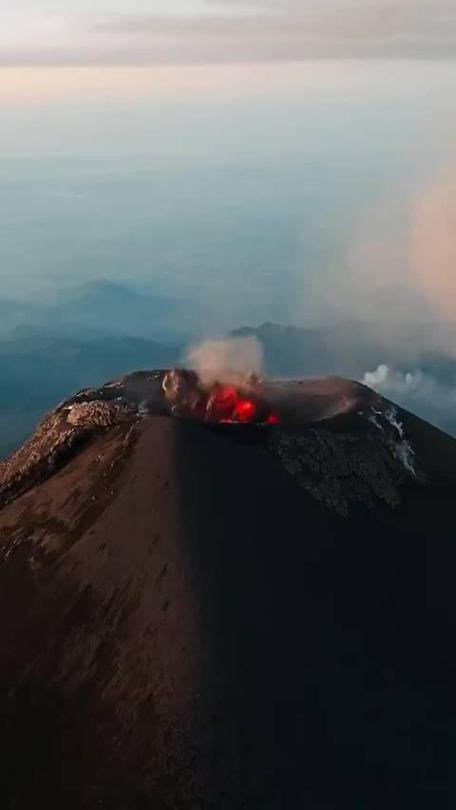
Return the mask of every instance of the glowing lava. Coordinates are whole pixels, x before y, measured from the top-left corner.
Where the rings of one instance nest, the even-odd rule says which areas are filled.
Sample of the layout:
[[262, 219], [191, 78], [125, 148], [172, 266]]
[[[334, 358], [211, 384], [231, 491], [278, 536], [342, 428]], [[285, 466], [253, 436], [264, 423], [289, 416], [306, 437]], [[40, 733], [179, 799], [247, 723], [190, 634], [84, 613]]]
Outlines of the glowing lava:
[[248, 399], [243, 399], [238, 393], [234, 387], [229, 386], [218, 385], [212, 391], [209, 397], [206, 409], [206, 420], [212, 422], [238, 422], [245, 423], [254, 422], [257, 412], [257, 407], [254, 402]]
[[271, 409], [260, 402], [242, 395], [234, 386], [217, 384], [211, 391], [207, 402], [205, 419], [209, 422], [222, 423], [237, 423], [246, 424], [257, 423], [276, 424], [280, 421], [277, 416]]
[[211, 424], [249, 424], [274, 425], [279, 423], [279, 418], [273, 409], [261, 396], [257, 382], [253, 386], [251, 378], [246, 379], [245, 384], [236, 385], [215, 382], [210, 387], [203, 385], [195, 373], [182, 370], [171, 370], [166, 376], [163, 382], [163, 387], [168, 402], [172, 403], [171, 413], [180, 416], [204, 421]]

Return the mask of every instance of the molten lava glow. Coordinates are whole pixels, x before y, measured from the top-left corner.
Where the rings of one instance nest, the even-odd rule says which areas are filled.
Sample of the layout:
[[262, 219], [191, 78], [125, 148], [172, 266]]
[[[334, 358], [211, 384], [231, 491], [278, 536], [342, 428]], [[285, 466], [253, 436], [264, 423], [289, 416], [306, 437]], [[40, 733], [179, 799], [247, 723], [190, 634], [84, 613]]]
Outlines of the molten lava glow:
[[254, 421], [256, 415], [257, 409], [255, 405], [252, 401], [246, 400], [239, 400], [233, 413], [234, 420], [241, 422], [250, 422]]
[[195, 372], [181, 369], [173, 369], [165, 374], [162, 383], [165, 398], [171, 413], [182, 418], [191, 418], [209, 423], [275, 425], [279, 423], [279, 417], [268, 402], [264, 400], [258, 378], [254, 374], [239, 380], [239, 385], [215, 382], [209, 387], [202, 383]]
[[212, 391], [207, 403], [206, 414], [206, 421], [224, 423], [240, 423], [244, 424], [255, 423], [278, 424], [279, 420], [276, 414], [272, 411], [264, 413], [256, 402], [241, 395], [234, 386], [224, 385], [217, 385]]
[[232, 417], [237, 405], [239, 397], [235, 388], [231, 386], [217, 386], [212, 392], [207, 403], [206, 418], [210, 421], [233, 421]]

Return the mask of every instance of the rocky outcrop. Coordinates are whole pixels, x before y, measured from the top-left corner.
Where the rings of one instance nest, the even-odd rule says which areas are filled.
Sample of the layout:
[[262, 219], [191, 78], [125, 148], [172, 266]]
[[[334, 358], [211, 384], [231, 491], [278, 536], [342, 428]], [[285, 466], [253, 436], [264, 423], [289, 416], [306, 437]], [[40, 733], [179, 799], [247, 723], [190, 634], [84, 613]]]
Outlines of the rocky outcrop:
[[268, 435], [268, 446], [282, 462], [286, 469], [305, 490], [328, 508], [343, 516], [348, 515], [350, 508], [356, 505], [374, 508], [376, 504], [382, 503], [393, 509], [401, 503], [401, 487], [412, 478], [425, 484], [425, 477], [412, 446], [405, 437], [402, 426], [397, 420], [397, 410], [389, 407], [381, 411], [373, 411], [333, 423], [298, 429], [284, 427]]
[[82, 450], [84, 444], [96, 434], [123, 423], [133, 423], [135, 412], [126, 402], [106, 402], [100, 399], [67, 405], [60, 407], [41, 422], [34, 435], [11, 456], [0, 464], [0, 509], [33, 487], [58, 472], [78, 452]]

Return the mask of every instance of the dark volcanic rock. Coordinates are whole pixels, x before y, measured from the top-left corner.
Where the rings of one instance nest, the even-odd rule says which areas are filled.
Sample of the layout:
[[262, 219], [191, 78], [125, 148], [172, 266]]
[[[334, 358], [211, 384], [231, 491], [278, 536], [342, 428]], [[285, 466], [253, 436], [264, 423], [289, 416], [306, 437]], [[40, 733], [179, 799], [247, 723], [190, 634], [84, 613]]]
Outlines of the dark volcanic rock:
[[125, 808], [178, 809], [333, 810], [337, 808], [448, 808], [456, 801], [453, 633], [456, 617], [453, 577], [455, 562], [453, 519], [456, 478], [456, 442], [356, 385], [337, 380], [273, 386], [267, 390], [287, 422], [270, 428], [203, 425], [166, 417], [160, 392], [161, 374], [144, 372], [81, 394], [64, 403], [41, 424], [34, 438], [0, 467], [0, 711], [1, 795], [4, 808]]

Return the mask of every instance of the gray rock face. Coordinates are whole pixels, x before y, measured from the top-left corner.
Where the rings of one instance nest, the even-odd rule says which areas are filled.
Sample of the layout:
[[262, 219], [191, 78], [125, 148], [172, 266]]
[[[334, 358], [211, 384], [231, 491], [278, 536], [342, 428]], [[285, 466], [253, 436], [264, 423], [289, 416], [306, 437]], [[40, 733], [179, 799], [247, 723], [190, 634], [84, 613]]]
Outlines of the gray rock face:
[[378, 400], [376, 409], [371, 405], [366, 413], [358, 413], [355, 419], [343, 420], [336, 424], [329, 422], [303, 428], [289, 428], [285, 426], [271, 433], [267, 446], [280, 458], [286, 469], [304, 489], [328, 508], [345, 517], [354, 505], [362, 505], [372, 508], [381, 501], [393, 509], [401, 504], [401, 488], [412, 478], [425, 484], [426, 478], [412, 445], [406, 437], [396, 409]]

